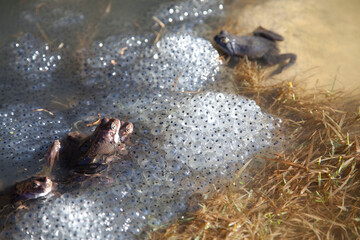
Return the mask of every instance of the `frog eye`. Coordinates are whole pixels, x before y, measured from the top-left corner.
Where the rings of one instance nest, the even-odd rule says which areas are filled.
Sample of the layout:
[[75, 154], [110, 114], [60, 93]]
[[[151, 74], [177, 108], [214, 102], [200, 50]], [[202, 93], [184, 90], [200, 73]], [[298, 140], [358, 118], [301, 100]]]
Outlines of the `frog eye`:
[[115, 130], [116, 129], [116, 125], [114, 121], [111, 125], [111, 130]]
[[32, 187], [35, 189], [39, 187], [39, 184], [38, 184], [34, 182]]
[[226, 44], [230, 41], [229, 38], [225, 37], [224, 37], [220, 39], [221, 42], [225, 44]]

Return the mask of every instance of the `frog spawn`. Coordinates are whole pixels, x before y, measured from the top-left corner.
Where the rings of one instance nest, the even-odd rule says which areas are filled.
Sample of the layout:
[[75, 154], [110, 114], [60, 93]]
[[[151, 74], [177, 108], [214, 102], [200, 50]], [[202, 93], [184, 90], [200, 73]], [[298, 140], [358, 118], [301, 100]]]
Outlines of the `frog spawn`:
[[[209, 168], [216, 169], [224, 175], [231, 173], [227, 171], [231, 163], [244, 164], [252, 154], [271, 145], [272, 138], [275, 135], [271, 132], [275, 127], [272, 117], [262, 112], [255, 102], [248, 99], [243, 99], [233, 94], [226, 95], [221, 93], [207, 92], [184, 99], [180, 102], [180, 106], [177, 111], [181, 114], [170, 114], [163, 125], [162, 131], [167, 142], [168, 140], [166, 160], [179, 159], [186, 165], [195, 169]], [[247, 109], [248, 107], [253, 108], [250, 113]], [[248, 132], [252, 133], [250, 138]]]
[[151, 86], [159, 89], [163, 89], [179, 91], [195, 91], [207, 84], [215, 80], [215, 76], [219, 71], [220, 62], [218, 53], [212, 47], [211, 43], [201, 38], [196, 38], [187, 34], [168, 34], [161, 39], [156, 45], [146, 50], [143, 54], [139, 63], [134, 66], [134, 72], [133, 79], [140, 80], [138, 84], [144, 84], [148, 83]]
[[190, 26], [196, 24], [203, 19], [213, 15], [217, 15], [221, 14], [224, 7], [223, 1], [196, 0], [187, 0], [180, 2], [181, 1], [176, 1], [165, 4], [162, 9], [158, 9], [156, 13], [154, 14], [161, 22], [167, 26], [171, 25], [184, 26], [178, 23], [186, 21], [190, 22]]
[[[273, 131], [277, 124], [271, 116], [261, 112], [255, 102], [236, 95], [211, 92], [205, 92], [194, 95], [190, 94], [174, 94], [173, 96], [153, 97], [153, 105], [143, 105], [141, 100], [128, 108], [133, 114], [130, 119], [135, 123], [136, 134], [132, 138], [134, 144], [129, 155], [115, 161], [107, 173], [116, 183], [103, 186], [95, 181], [85, 182], [81, 188], [77, 187], [78, 183], [66, 187], [66, 193], [59, 198], [51, 198], [33, 205], [31, 210], [27, 214], [17, 213], [15, 225], [5, 231], [15, 238], [25, 237], [25, 229], [30, 229], [33, 236], [49, 239], [63, 237], [94, 238], [94, 232], [105, 238], [109, 236], [124, 238], [137, 235], [148, 223], [158, 225], [170, 221], [188, 208], [189, 196], [199, 192], [204, 193], [210, 185], [219, 186], [230, 179], [223, 175], [231, 175], [241, 168], [250, 155], [266, 147], [275, 147]], [[216, 146], [216, 140], [220, 142], [236, 142], [239, 146], [223, 145], [221, 150], [209, 146]], [[38, 220], [36, 224], [26, 220], [30, 213], [31, 218]], [[228, 121], [226, 116], [232, 116], [233, 122]], [[260, 143], [257, 147], [252, 146], [253, 142]], [[224, 157], [225, 152], [234, 157]], [[44, 226], [48, 231], [34, 226]], [[13, 228], [21, 230], [14, 234]], [[187, 147], [190, 140], [193, 146]], [[243, 136], [252, 137], [251, 141]], [[150, 98], [145, 98], [147, 103]], [[242, 130], [244, 135], [239, 134]]]
[[108, 78], [118, 80], [119, 77], [127, 77], [132, 71], [132, 66], [136, 64], [140, 54], [144, 49], [150, 45], [150, 40], [153, 36], [153, 34], [148, 35], [140, 36], [131, 36], [125, 37], [121, 35], [119, 36], [111, 36], [103, 41], [98, 41], [92, 45], [90, 54], [87, 54], [87, 58], [84, 63], [85, 70], [82, 74], [84, 75], [84, 83], [87, 85], [97, 85], [104, 84]]
[[1, 188], [7, 187], [16, 182], [23, 180], [27, 177], [35, 174], [42, 169], [41, 165], [44, 163], [43, 158], [48, 146], [57, 138], [68, 132], [70, 128], [64, 123], [62, 116], [52, 117], [47, 113], [41, 112], [34, 112], [33, 110], [41, 108], [43, 106], [27, 104], [16, 104], [3, 107], [0, 111], [0, 120], [1, 124], [0, 131], [1, 138], [0, 169], [0, 176]]
[[[0, 233], [0, 238], [12, 238], [17, 239], [34, 238], [57, 239], [61, 238], [112, 239], [136, 239], [149, 224], [156, 225], [164, 224], [179, 217], [191, 206], [191, 197], [199, 193], [205, 193], [211, 185], [220, 186], [229, 181], [250, 157], [255, 153], [266, 152], [266, 147], [274, 148], [270, 152], [276, 151], [278, 137], [273, 131], [278, 128], [278, 123], [269, 115], [262, 112], [255, 102], [234, 94], [230, 89], [225, 91], [223, 87], [211, 86], [211, 82], [221, 80], [218, 74], [221, 67], [217, 52], [207, 40], [182, 32], [175, 34], [165, 34], [156, 46], [150, 47], [151, 34], [147, 36], [124, 37], [114, 36], [95, 44], [93, 54], [84, 61], [86, 71], [80, 73], [84, 79], [83, 84], [92, 96], [85, 100], [79, 97], [71, 110], [55, 111], [54, 117], [42, 112], [33, 112], [33, 110], [44, 106], [40, 104], [17, 104], [1, 106], [2, 119], [6, 124], [1, 127], [3, 142], [19, 148], [16, 156], [12, 149], [3, 145], [4, 167], [17, 171], [24, 167], [14, 164], [15, 157], [21, 164], [31, 159], [35, 161], [28, 164], [35, 168], [40, 166], [34, 162], [40, 159], [52, 141], [70, 131], [71, 124], [101, 112], [103, 116], [113, 116], [133, 122], [135, 131], [130, 140], [134, 143], [128, 155], [114, 160], [106, 174], [114, 180], [113, 184], [99, 183], [99, 179], [93, 179], [80, 183], [76, 182], [62, 186], [62, 194], [59, 198], [49, 197], [42, 201], [35, 201], [28, 204], [29, 209], [20, 211], [11, 216], [6, 228]], [[41, 78], [36, 77], [38, 67], [43, 66], [40, 62], [34, 62], [35, 68], [30, 69], [32, 80], [42, 82]], [[57, 80], [50, 70], [48, 82], [42, 89], [51, 90], [53, 81]], [[29, 56], [38, 49], [29, 48], [20, 54], [21, 58]], [[19, 154], [28, 147], [34, 149], [30, 155]], [[192, 10], [185, 7], [178, 11], [183, 14]], [[201, 88], [200, 93], [185, 93], [181, 91], [196, 91]], [[19, 128], [24, 130], [23, 135], [16, 135]], [[61, 71], [63, 65], [57, 64], [54, 68]], [[39, 136], [39, 137], [29, 140], [29, 136]], [[68, 59], [61, 57], [60, 63]], [[20, 76], [27, 75], [18, 70]], [[22, 92], [29, 96], [31, 92]], [[127, 48], [121, 55], [123, 47]], [[169, 9], [163, 8], [166, 14]], [[26, 125], [29, 121], [33, 126]], [[176, 77], [181, 72], [176, 83]]]
[[[52, 79], [52, 73], [54, 72], [61, 60], [61, 54], [58, 52], [51, 52], [48, 44], [42, 42], [31, 34], [27, 33], [17, 38], [17, 41], [12, 43], [10, 48], [2, 51], [3, 54], [10, 64], [5, 68], [1, 70], [1, 74], [6, 76], [6, 81], [2, 81], [0, 87], [1, 99], [7, 100], [3, 102], [8, 102], [21, 101], [18, 99], [28, 98], [36, 92], [38, 96], [43, 94], [44, 89], [48, 88]], [[13, 91], [9, 91], [10, 88]]]
[[141, 91], [145, 88], [151, 88], [156, 91], [157, 90], [197, 91], [207, 83], [214, 81], [216, 75], [219, 71], [220, 60], [218, 52], [214, 49], [209, 41], [186, 34], [167, 34], [158, 42], [152, 47], [149, 42], [154, 36], [152, 35], [144, 36], [144, 38], [127, 37], [123, 39], [119, 36], [115, 37], [110, 37], [104, 41], [94, 44], [90, 56], [86, 61], [86, 70], [84, 74], [86, 84], [95, 84], [98, 86], [101, 84], [108, 84], [112, 85], [113, 81], [118, 82], [120, 77], [124, 84], [132, 85], [137, 92]]
[[[175, 95], [170, 98], [156, 98], [156, 104], [149, 106], [134, 106], [139, 114], [133, 121], [144, 124], [137, 127], [138, 143], [133, 149], [136, 162], [143, 170], [150, 172], [148, 181], [155, 185], [167, 186], [168, 182], [172, 184], [169, 188], [181, 189], [193, 191], [205, 190], [209, 183], [216, 185], [219, 180], [225, 176], [230, 176], [242, 167], [254, 153], [266, 154], [266, 148], [271, 146], [271, 152], [281, 148], [280, 143], [275, 141], [274, 130], [279, 127], [279, 120], [275, 120], [269, 115], [261, 112], [260, 108], [252, 101], [233, 94], [227, 94], [212, 92], [204, 92], [194, 95]], [[155, 175], [153, 171], [157, 167], [163, 170]], [[158, 181], [165, 178], [167, 182]], [[161, 107], [157, 108], [158, 103]]]

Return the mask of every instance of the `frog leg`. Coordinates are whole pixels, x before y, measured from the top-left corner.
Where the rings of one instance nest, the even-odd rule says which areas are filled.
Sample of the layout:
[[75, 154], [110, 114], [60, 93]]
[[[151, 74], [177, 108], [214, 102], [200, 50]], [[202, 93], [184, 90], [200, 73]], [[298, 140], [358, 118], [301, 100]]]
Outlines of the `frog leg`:
[[55, 140], [51, 146], [50, 147], [45, 155], [45, 169], [43, 172], [39, 173], [39, 176], [46, 176], [50, 173], [51, 173], [55, 160], [58, 160], [59, 158], [59, 154], [61, 146], [61, 142], [59, 140]]
[[87, 135], [78, 131], [74, 131], [76, 132], [72, 132], [68, 133], [67, 137], [67, 141], [69, 141], [75, 144], [79, 144], [82, 141], [87, 138]]
[[86, 140], [90, 138], [85, 134], [78, 131], [74, 131], [76, 132], [72, 132], [68, 133], [65, 143], [71, 148], [76, 148], [81, 150], [79, 151], [83, 151], [83, 148], [86, 149], [89, 147], [87, 143], [89, 142]]
[[113, 178], [107, 175], [105, 176], [98, 174], [96, 175], [98, 176], [96, 176], [101, 183], [108, 184], [113, 184], [115, 182]]
[[96, 182], [107, 184], [112, 184], [115, 182], [113, 178], [109, 176], [105, 176], [101, 173], [88, 174], [84, 174], [76, 173], [76, 174], [71, 181], [72, 182], [76, 181], [77, 182], [81, 182], [82, 185], [89, 181], [96, 179]]
[[130, 146], [134, 145], [135, 144], [131, 143], [130, 139], [128, 139], [123, 143], [121, 143], [121, 142], [117, 144], [116, 149], [116, 155], [119, 156], [123, 155], [127, 155], [128, 153], [127, 147]]
[[254, 30], [253, 35], [256, 36], [262, 37], [272, 41], [283, 41], [284, 39], [281, 35], [274, 32], [266, 29], [261, 26], [258, 27], [258, 28]]
[[288, 60], [289, 60], [288, 63], [280, 65], [279, 67], [270, 74], [270, 76], [273, 76], [278, 74], [282, 72], [284, 69], [289, 67], [295, 63], [297, 57], [294, 53], [278, 54], [279, 55], [272, 53], [274, 52], [269, 52], [264, 55], [263, 58], [266, 63], [270, 65], [274, 65], [282, 63]]
[[78, 165], [74, 166], [74, 172], [81, 174], [94, 174], [99, 173], [107, 168], [108, 166], [107, 164], [97, 163], [90, 163], [88, 164]]

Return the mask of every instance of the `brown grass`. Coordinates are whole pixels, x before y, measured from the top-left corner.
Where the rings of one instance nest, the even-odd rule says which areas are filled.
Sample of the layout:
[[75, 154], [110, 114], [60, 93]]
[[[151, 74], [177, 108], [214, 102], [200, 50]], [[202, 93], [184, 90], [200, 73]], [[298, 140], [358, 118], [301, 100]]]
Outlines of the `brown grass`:
[[274, 158], [264, 158], [266, 162], [264, 168], [249, 182], [244, 184], [237, 180], [220, 190], [214, 193], [212, 197], [202, 201], [201, 209], [170, 225], [152, 232], [147, 236], [151, 239], [313, 239], [360, 239], [360, 161], [359, 128], [360, 122], [359, 114], [339, 110], [346, 100], [337, 92], [324, 91], [309, 95], [295, 87], [292, 83], [287, 82], [271, 86], [265, 86], [263, 73], [256, 64], [244, 60], [236, 68], [237, 77], [236, 84], [239, 94], [248, 96], [256, 101], [261, 107], [267, 109], [271, 113], [283, 119], [283, 124], [292, 140], [291, 147], [282, 153], [276, 154]]

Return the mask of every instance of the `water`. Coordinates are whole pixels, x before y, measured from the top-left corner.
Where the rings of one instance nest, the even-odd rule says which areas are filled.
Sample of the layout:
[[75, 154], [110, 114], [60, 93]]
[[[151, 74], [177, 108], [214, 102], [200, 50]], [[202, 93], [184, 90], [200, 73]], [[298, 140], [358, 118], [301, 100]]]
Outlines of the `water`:
[[331, 89], [335, 80], [335, 89], [342, 89], [349, 93], [355, 94], [360, 92], [360, 71], [357, 70], [360, 63], [360, 29], [358, 24], [360, 21], [360, 2], [356, 0], [343, 1], [339, 0], [309, 0], [301, 1], [270, 0], [266, 1], [236, 1], [231, 9], [232, 11], [231, 15], [235, 23], [235, 28], [240, 34], [245, 33], [249, 33], [259, 25], [273, 30], [281, 34], [285, 37], [285, 41], [280, 44], [281, 53], [292, 52], [297, 54], [298, 58], [296, 64], [277, 77], [283, 79], [290, 78], [288, 79], [306, 80], [306, 84], [307, 89], [312, 89], [316, 87]]

